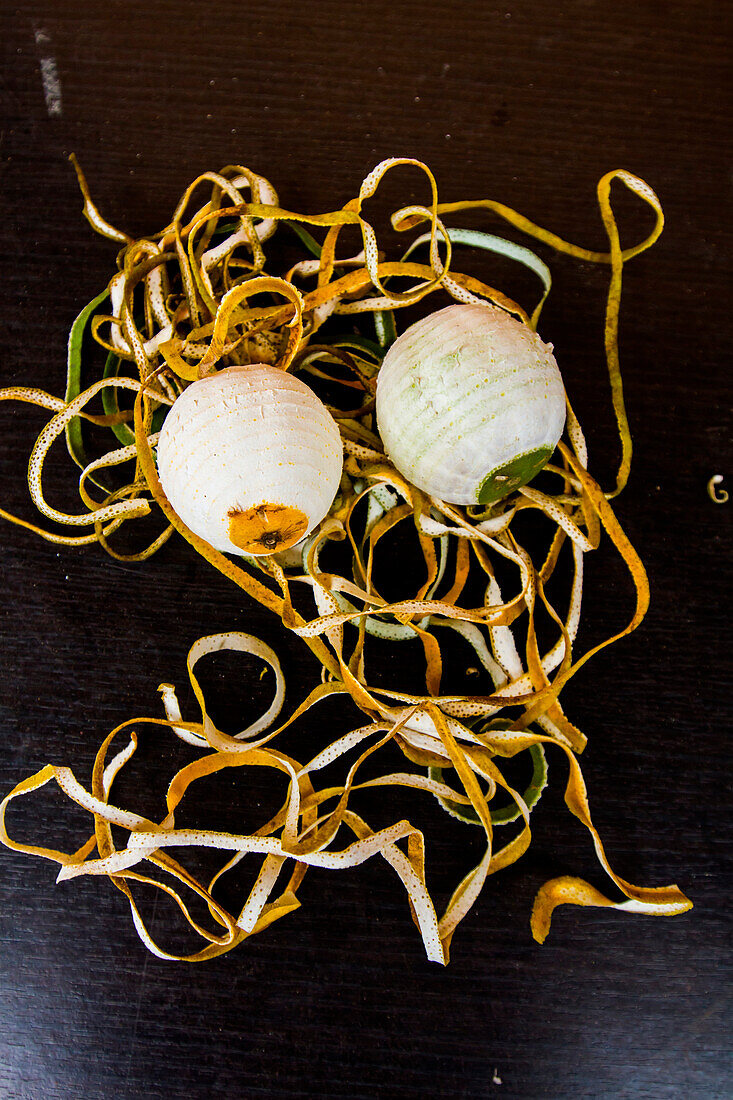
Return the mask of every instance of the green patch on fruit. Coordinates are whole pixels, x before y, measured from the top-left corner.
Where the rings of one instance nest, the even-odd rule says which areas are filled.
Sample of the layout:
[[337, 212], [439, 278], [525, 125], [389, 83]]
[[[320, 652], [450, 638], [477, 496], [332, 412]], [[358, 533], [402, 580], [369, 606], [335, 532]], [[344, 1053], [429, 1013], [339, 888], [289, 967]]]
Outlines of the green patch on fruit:
[[479, 487], [477, 501], [481, 504], [492, 504], [528, 482], [544, 467], [552, 453], [552, 448], [545, 446], [527, 452], [490, 472]]

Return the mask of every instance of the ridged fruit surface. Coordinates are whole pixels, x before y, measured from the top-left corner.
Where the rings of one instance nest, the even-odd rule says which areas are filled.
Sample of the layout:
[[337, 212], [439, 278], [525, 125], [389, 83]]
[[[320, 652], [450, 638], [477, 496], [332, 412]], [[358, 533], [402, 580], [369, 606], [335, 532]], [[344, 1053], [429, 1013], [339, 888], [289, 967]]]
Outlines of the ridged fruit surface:
[[377, 390], [377, 423], [386, 451], [396, 467], [410, 482], [429, 494], [454, 504], [489, 504], [531, 479], [547, 462], [561, 436], [565, 421], [565, 389], [551, 348], [531, 328], [494, 305], [455, 304], [433, 313], [411, 326], [390, 348], [379, 371]]
[[158, 473], [167, 498], [186, 526], [217, 549], [229, 553], [269, 554], [295, 544], [319, 523], [327, 513], [339, 486], [343, 456], [340, 434], [336, 422], [315, 393], [300, 379], [276, 367], [261, 364], [228, 367], [191, 384], [174, 403], [164, 422], [157, 450]]

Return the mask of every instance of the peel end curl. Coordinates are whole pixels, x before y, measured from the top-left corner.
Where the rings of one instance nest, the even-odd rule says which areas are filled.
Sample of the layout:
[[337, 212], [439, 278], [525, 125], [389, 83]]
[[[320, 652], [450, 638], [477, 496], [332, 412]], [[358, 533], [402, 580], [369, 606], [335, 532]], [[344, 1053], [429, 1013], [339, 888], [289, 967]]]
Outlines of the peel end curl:
[[[570, 876], [562, 876], [544, 883], [536, 895], [530, 921], [532, 935], [537, 943], [543, 944], [549, 934], [553, 911], [560, 905], [569, 904], [585, 907], [607, 907], [654, 916], [676, 916], [693, 909], [693, 904], [675, 884], [654, 891], [655, 897], [653, 901], [643, 901], [633, 897], [623, 903], [614, 903], [599, 891], [582, 879]], [[652, 891], [643, 891], [648, 896]]]

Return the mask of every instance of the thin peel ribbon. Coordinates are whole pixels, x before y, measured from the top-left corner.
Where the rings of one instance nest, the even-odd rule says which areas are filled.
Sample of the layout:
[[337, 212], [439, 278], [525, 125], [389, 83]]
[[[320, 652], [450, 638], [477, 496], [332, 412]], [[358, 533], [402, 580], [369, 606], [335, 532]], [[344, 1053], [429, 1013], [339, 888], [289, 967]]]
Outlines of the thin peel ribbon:
[[303, 300], [297, 288], [281, 279], [261, 276], [233, 288], [224, 296], [217, 310], [211, 343], [208, 351], [200, 363], [198, 369], [198, 376], [202, 377], [211, 371], [223, 352], [225, 341], [233, 311], [252, 294], [268, 291], [278, 293], [285, 297], [294, 306], [293, 317], [287, 324], [289, 331], [286, 347], [281, 354], [276, 365], [284, 370], [288, 369], [299, 347], [303, 329]]

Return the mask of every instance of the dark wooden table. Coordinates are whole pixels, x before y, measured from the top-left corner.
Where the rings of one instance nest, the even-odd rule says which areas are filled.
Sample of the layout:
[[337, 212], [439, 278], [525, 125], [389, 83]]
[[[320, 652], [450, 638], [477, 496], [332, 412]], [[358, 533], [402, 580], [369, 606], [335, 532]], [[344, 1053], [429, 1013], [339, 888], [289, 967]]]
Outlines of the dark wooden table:
[[[620, 347], [635, 450], [632, 478], [617, 511], [645, 561], [652, 581], [652, 609], [639, 632], [598, 657], [566, 690], [566, 710], [591, 739], [583, 763], [597, 825], [619, 874], [647, 885], [678, 881], [696, 905], [688, 915], [663, 921], [602, 910], [561, 909], [543, 948], [530, 939], [528, 919], [534, 892], [549, 876], [579, 873], [605, 889], [588, 836], [562, 805], [565, 765], [555, 764], [528, 856], [492, 881], [456, 937], [448, 970], [426, 963], [399, 884], [378, 860], [341, 876], [312, 871], [302, 890], [303, 909], [231, 954], [199, 967], [159, 962], [139, 944], [123, 897], [101, 879], [55, 886], [53, 865], [0, 850], [0, 1095], [15, 1098], [370, 1097], [729, 1097], [733, 1092], [730, 1057], [729, 804], [730, 634], [727, 601], [730, 507], [712, 504], [705, 483], [718, 471], [731, 483], [729, 436], [730, 151], [724, 16], [711, 2], [444, 3], [214, 3], [18, 0], [3, 13], [1, 386], [26, 384], [63, 394], [67, 332], [75, 314], [110, 278], [116, 251], [84, 223], [68, 153], [77, 152], [105, 216], [138, 234], [164, 223], [184, 186], [200, 171], [240, 161], [273, 180], [285, 205], [302, 210], [331, 210], [349, 199], [370, 167], [386, 155], [414, 155], [432, 165], [444, 199], [492, 196], [590, 248], [606, 246], [593, 192], [599, 176], [621, 166], [644, 177], [663, 199], [668, 225], [658, 245], [626, 269]], [[158, 682], [184, 684], [186, 650], [199, 634], [242, 628], [263, 637], [281, 653], [293, 702], [302, 696], [317, 670], [304, 648], [176, 539], [146, 565], [120, 565], [96, 550], [59, 550], [6, 523], [2, 526], [0, 792], [47, 762], [65, 763], [86, 778], [98, 741], [123, 718], [159, 712]], [[603, 359], [602, 318], [607, 272], [540, 249], [556, 279], [541, 331], [556, 347], [570, 395], [588, 433], [594, 473], [608, 483], [618, 456]], [[45, 418], [28, 407], [2, 406], [0, 505], [33, 518], [23, 479], [27, 454]], [[626, 616], [631, 588], [607, 543], [590, 560], [583, 638], [595, 638]], [[14, 831], [71, 849], [87, 834], [83, 814], [49, 793], [13, 816]], [[445, 890], [465, 863], [466, 826], [446, 826], [438, 808], [426, 815], [432, 872]], [[171, 760], [170, 743], [152, 732], [141, 749], [140, 798], [159, 799]], [[396, 203], [422, 199], [422, 182], [405, 172], [370, 208], [375, 220]], [[619, 200], [623, 240], [638, 240], [650, 221], [637, 202]], [[60, 450], [49, 476], [49, 495], [66, 500], [70, 471]], [[230, 716], [257, 685], [245, 672], [236, 680]], [[354, 716], [332, 706], [325, 732], [334, 737]], [[314, 743], [325, 733], [314, 717], [303, 735]], [[150, 905], [151, 926], [164, 937], [162, 915]]]

